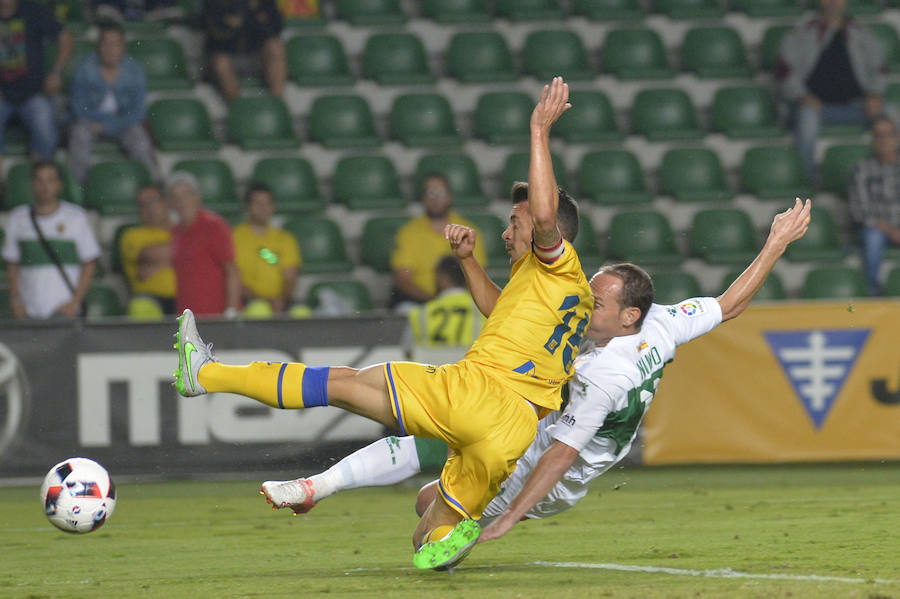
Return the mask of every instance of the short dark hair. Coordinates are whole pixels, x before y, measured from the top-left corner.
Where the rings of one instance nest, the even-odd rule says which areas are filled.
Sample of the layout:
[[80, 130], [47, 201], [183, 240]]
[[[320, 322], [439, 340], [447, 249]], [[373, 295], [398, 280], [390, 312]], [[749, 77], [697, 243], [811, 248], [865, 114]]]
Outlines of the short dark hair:
[[870, 128], [870, 130], [874, 130], [875, 126], [880, 122], [886, 122], [890, 124], [893, 128], [896, 131], [900, 130], [897, 123], [889, 114], [885, 112], [881, 112], [872, 118]]
[[466, 287], [465, 277], [459, 260], [455, 256], [447, 255], [440, 259], [436, 266], [435, 271], [438, 276], [442, 275], [447, 277], [453, 283], [455, 287]]
[[115, 32], [119, 34], [124, 38], [125, 36], [125, 30], [123, 24], [113, 19], [106, 18], [97, 21], [96, 23], [98, 30], [98, 41], [104, 33], [111, 32]]
[[146, 189], [152, 189], [158, 193], [160, 197], [164, 197], [164, 191], [161, 186], [157, 183], [153, 182], [149, 182], [139, 187], [137, 193], [135, 194], [136, 196]]
[[[577, 238], [579, 227], [579, 209], [576, 201], [560, 186], [557, 187], [558, 195], [557, 223], [563, 238], [571, 243]], [[528, 182], [517, 181], [513, 183], [511, 194], [512, 201], [514, 205], [528, 200]]]
[[641, 315], [635, 324], [640, 328], [653, 302], [654, 296], [654, 289], [651, 277], [644, 269], [632, 263], [618, 263], [604, 266], [598, 270], [596, 274], [608, 274], [618, 277], [622, 282], [622, 288], [620, 294], [620, 303], [625, 308], [636, 307], [641, 311]]
[[244, 196], [244, 200], [245, 204], [249, 205], [253, 194], [262, 192], [269, 194], [274, 201], [274, 195], [270, 187], [263, 183], [252, 183], [247, 189]]
[[449, 191], [452, 191], [449, 179], [444, 173], [433, 171], [429, 171], [424, 174], [419, 181], [418, 188], [419, 197], [421, 196], [423, 191], [425, 182], [430, 179], [437, 179], [443, 182]]
[[62, 173], [60, 165], [54, 161], [45, 159], [41, 159], [32, 163], [31, 168], [31, 179], [34, 180], [40, 170], [47, 168], [53, 169], [58, 177], [62, 180]]

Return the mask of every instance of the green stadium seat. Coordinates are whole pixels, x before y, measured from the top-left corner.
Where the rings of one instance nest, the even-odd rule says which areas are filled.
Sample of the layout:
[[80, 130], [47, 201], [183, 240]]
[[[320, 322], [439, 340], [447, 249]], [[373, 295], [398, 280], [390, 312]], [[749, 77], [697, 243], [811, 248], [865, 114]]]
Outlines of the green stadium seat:
[[643, 89], [636, 94], [632, 106], [632, 127], [635, 133], [643, 135], [650, 141], [666, 141], [699, 139], [704, 135], [700, 129], [694, 104], [684, 90], [679, 88], [669, 88], [667, 89]]
[[390, 123], [391, 135], [409, 147], [434, 147], [459, 145], [462, 141], [456, 126], [451, 106], [443, 95], [431, 93], [398, 95], [393, 102], [390, 115]]
[[230, 166], [224, 161], [220, 159], [188, 159], [179, 161], [173, 165], [171, 172], [183, 171], [191, 174], [196, 178], [205, 207], [220, 214], [226, 218], [242, 214], [244, 210], [243, 202], [238, 197], [236, 182]]
[[496, 0], [495, 5], [497, 16], [508, 19], [512, 21], [533, 21], [556, 20], [563, 18], [564, 14], [561, 8], [556, 0]]
[[460, 153], [446, 154], [428, 154], [419, 159], [415, 172], [415, 190], [421, 189], [422, 182], [428, 174], [442, 174], [447, 180], [453, 195], [453, 206], [459, 208], [476, 206], [481, 207], [489, 203], [489, 199], [483, 192], [480, 175], [476, 163], [469, 155]]
[[662, 272], [655, 272], [651, 277], [654, 288], [654, 303], [665, 305], [676, 304], [687, 299], [703, 296], [699, 282], [692, 274], [681, 271], [666, 271]]
[[874, 15], [880, 13], [882, 9], [881, 0], [848, 0], [846, 4], [846, 13], [853, 16], [868, 15]]
[[367, 101], [364, 97], [356, 95], [329, 95], [318, 97], [313, 101], [308, 118], [308, 127], [310, 138], [328, 148], [379, 147], [382, 143], [377, 133], [373, 114]]
[[[781, 41], [784, 35], [793, 29], [792, 25], [775, 24], [769, 27], [765, 30], [760, 44], [759, 53], [760, 69], [767, 71], [774, 71], [778, 63], [779, 59]], [[755, 2], [755, 0], [746, 0], [749, 2]]]
[[884, 101], [886, 105], [895, 111], [900, 111], [900, 82], [887, 84], [884, 95]]
[[548, 80], [555, 76], [563, 76], [567, 81], [590, 80], [594, 78], [595, 74], [590, 64], [587, 51], [582, 40], [575, 32], [563, 29], [555, 30], [534, 30], [526, 36], [522, 53], [525, 72], [534, 76], [541, 80]]
[[802, 160], [797, 150], [792, 146], [765, 146], [750, 148], [745, 152], [740, 169], [742, 185], [744, 190], [762, 199], [792, 200], [796, 197], [809, 197], [812, 190], [804, 171]]
[[399, 0], [335, 0], [335, 12], [338, 19], [345, 20], [355, 26], [390, 25], [398, 25], [406, 22], [406, 16], [401, 8]]
[[612, 258], [650, 266], [672, 266], [682, 263], [682, 258], [675, 244], [675, 236], [670, 224], [664, 215], [656, 211], [623, 211], [615, 214], [610, 224], [608, 252]]
[[821, 171], [823, 188], [842, 197], [846, 197], [853, 170], [860, 161], [872, 154], [871, 146], [864, 144], [831, 145], [826, 151], [823, 158]]
[[325, 306], [329, 294], [339, 302], [341, 306], [329, 306], [331, 310], [342, 312], [348, 310], [354, 313], [362, 313], [371, 311], [373, 307], [371, 296], [365, 284], [356, 280], [335, 280], [331, 281], [319, 281], [313, 284], [309, 290], [306, 303], [312, 308], [322, 310], [328, 316], [329, 308]]
[[[75, 38], [72, 51], [68, 62], [62, 74], [63, 86], [63, 91], [67, 92], [70, 88], [71, 81], [77, 68], [84, 60], [89, 55], [96, 51], [96, 43], [91, 40]], [[48, 70], [52, 66], [56, 59], [58, 50], [57, 45], [54, 41], [49, 46], [47, 50], [44, 54], [44, 60], [45, 66]]]
[[276, 213], [300, 213], [321, 211], [326, 207], [325, 198], [320, 195], [317, 178], [310, 163], [305, 159], [298, 157], [271, 157], [259, 160], [255, 165], [250, 181], [268, 186], [274, 197]]
[[8, 123], [4, 132], [3, 138], [4, 146], [4, 156], [25, 156], [28, 151], [28, 135], [22, 122], [18, 120], [18, 117], [12, 117]]
[[604, 260], [604, 256], [600, 247], [598, 235], [590, 218], [582, 212], [579, 219], [579, 231], [574, 241], [573, 246], [578, 254], [582, 266], [588, 276], [592, 275], [600, 266]]
[[711, 201], [720, 202], [729, 201], [732, 197], [721, 162], [715, 151], [707, 148], [673, 148], [664, 153], [660, 168], [660, 192], [673, 196], [679, 202]]
[[142, 187], [151, 182], [150, 174], [141, 163], [126, 160], [95, 163], [90, 167], [85, 182], [85, 206], [98, 210], [102, 216], [108, 216], [137, 215], [137, 209], [134, 201], [137, 191]]
[[371, 218], [365, 222], [361, 238], [360, 255], [362, 262], [376, 271], [382, 273], [391, 272], [390, 259], [394, 249], [396, 233], [409, 219], [407, 215], [381, 216]]
[[698, 19], [717, 18], [722, 16], [723, 11], [716, 0], [655, 0], [654, 5], [655, 9], [672, 19], [689, 20]]
[[448, 73], [462, 83], [488, 83], [502, 81], [515, 81], [518, 77], [511, 51], [502, 35], [492, 31], [463, 31], [454, 34], [451, 38], [448, 46], [446, 59]]
[[474, 115], [474, 128], [476, 136], [492, 144], [507, 145], [522, 145], [527, 143], [530, 138], [530, 119], [535, 103], [529, 95], [523, 92], [510, 91], [512, 92], [485, 92], [478, 98]]
[[552, 129], [553, 134], [571, 143], [585, 143], [615, 141], [621, 140], [622, 134], [617, 123], [614, 109], [607, 95], [601, 91], [579, 90], [573, 90], [570, 94], [570, 101], [575, 108], [566, 111], [559, 119]]
[[613, 150], [595, 150], [584, 155], [579, 168], [579, 188], [582, 195], [601, 205], [627, 205], [652, 202], [653, 196], [647, 189], [645, 176], [635, 155], [627, 150]]
[[89, 288], [85, 295], [84, 301], [86, 317], [90, 319], [124, 316], [125, 312], [121, 299], [116, 291], [110, 287], [95, 285]]
[[888, 23], [871, 23], [867, 25], [872, 31], [880, 43], [886, 68], [890, 71], [895, 72], [900, 70], [900, 41], [896, 28], [892, 25]]
[[647, 28], [624, 28], [610, 30], [604, 40], [601, 51], [602, 69], [624, 80], [671, 78], [675, 73], [668, 62], [666, 49], [660, 36], [655, 30]]
[[166, 37], [158, 37], [133, 40], [127, 43], [128, 53], [142, 65], [146, 74], [148, 89], [154, 91], [163, 91], [191, 89], [194, 84], [188, 72], [187, 62], [183, 48], [177, 41]]
[[296, 84], [304, 87], [349, 86], [355, 82], [355, 78], [351, 72], [346, 54], [340, 40], [336, 36], [325, 34], [311, 34], [292, 37], [286, 44], [286, 55], [289, 77]]
[[401, 190], [398, 175], [393, 163], [387, 157], [378, 155], [366, 156], [345, 156], [338, 161], [333, 178], [334, 199], [353, 210], [364, 209], [404, 208], [407, 202]]
[[894, 267], [889, 273], [882, 290], [885, 297], [900, 297], [900, 267]]
[[302, 270], [304, 274], [317, 274], [339, 272], [348, 272], [354, 268], [347, 255], [345, 240], [338, 224], [333, 220], [323, 217], [304, 215], [290, 219], [284, 223], [284, 229], [294, 235], [300, 247], [302, 259]]
[[[775, 272], [771, 272], [759, 290], [751, 301], [778, 301], [787, 299], [787, 295], [781, 277]], [[721, 284], [721, 288], [723, 292], [742, 274], [744, 269], [741, 268], [730, 271], [724, 276]]]
[[726, 26], [712, 26], [708, 27], [694, 27], [686, 32], [681, 45], [681, 53], [682, 69], [695, 73], [698, 77], [706, 79], [711, 78], [715, 79], [741, 77], [748, 77], [751, 73], [746, 50], [740, 37], [734, 28]]
[[804, 9], [805, 2], [796, 0], [731, 0], [731, 8], [744, 13], [753, 18], [790, 17], [795, 17], [801, 15]]
[[788, 246], [785, 252], [785, 257], [792, 262], [827, 262], [836, 263], [844, 259], [848, 252], [841, 244], [837, 223], [829, 210], [814, 205], [811, 212], [811, 221], [805, 235]]
[[731, 139], [753, 139], [778, 137], [783, 133], [777, 122], [777, 111], [774, 99], [766, 88], [754, 86], [722, 87], [715, 92], [711, 112], [712, 129], [723, 133]]
[[226, 125], [228, 138], [246, 150], [279, 149], [293, 149], [299, 145], [299, 140], [294, 130], [293, 123], [284, 102], [275, 96], [240, 97], [233, 100], [229, 107]]
[[483, 244], [487, 260], [487, 268], [498, 268], [509, 267], [510, 263], [504, 240], [501, 237], [507, 226], [505, 222], [495, 214], [483, 213], [467, 213], [463, 214], [478, 230], [479, 234], [478, 243]]
[[822, 267], [813, 269], [808, 272], [804, 281], [801, 294], [804, 299], [844, 299], [863, 298], [869, 296], [868, 287], [862, 272], [855, 268], [842, 266]]
[[644, 14], [639, 0], [575, 0], [574, 9], [575, 14], [584, 16], [593, 21], [638, 21], [642, 19]]
[[362, 71], [364, 76], [384, 85], [429, 84], [435, 80], [429, 69], [427, 56], [422, 42], [416, 35], [409, 33], [376, 33], [368, 38], [362, 56]]
[[[34, 200], [31, 183], [31, 167], [29, 163], [18, 163], [9, 168], [6, 178], [6, 187], [3, 200], [3, 208], [8, 210], [20, 205], [31, 205]], [[62, 173], [62, 192], [61, 199], [68, 202], [79, 205], [83, 202], [81, 186], [74, 178], [65, 165], [60, 165]]]
[[205, 104], [195, 99], [173, 99], [160, 99], [151, 103], [148, 109], [148, 119], [158, 149], [165, 152], [216, 151], [221, 146], [214, 136], [211, 119]]
[[422, 0], [421, 5], [422, 11], [425, 16], [441, 24], [462, 24], [487, 22], [491, 20], [491, 15], [486, 0]]
[[[502, 168], [501, 185], [499, 192], [499, 197], [509, 197], [512, 186], [517, 181], [527, 182], [530, 162], [530, 152], [515, 152], [508, 155]], [[554, 152], [550, 152], [554, 173], [558, 186], [569, 190], [567, 170], [561, 156]]]
[[709, 264], [749, 265], [758, 253], [759, 247], [757, 233], [749, 216], [743, 211], [736, 209], [711, 209], [699, 211], [694, 215], [689, 235], [691, 253]]

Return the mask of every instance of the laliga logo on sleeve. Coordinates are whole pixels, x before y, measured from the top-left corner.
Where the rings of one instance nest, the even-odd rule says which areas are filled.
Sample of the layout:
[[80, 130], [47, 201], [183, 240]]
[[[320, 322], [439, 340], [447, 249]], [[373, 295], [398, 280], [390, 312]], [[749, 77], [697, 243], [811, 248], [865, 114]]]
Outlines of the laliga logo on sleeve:
[[780, 332], [764, 332], [765, 337], [816, 429], [821, 428], [831, 409], [871, 331], [867, 329], [843, 329], [839, 330], [815, 330]]

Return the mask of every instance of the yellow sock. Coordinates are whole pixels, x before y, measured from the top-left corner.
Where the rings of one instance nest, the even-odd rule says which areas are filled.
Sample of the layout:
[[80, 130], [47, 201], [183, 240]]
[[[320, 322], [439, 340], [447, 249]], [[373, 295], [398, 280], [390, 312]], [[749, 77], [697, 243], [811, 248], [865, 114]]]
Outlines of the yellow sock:
[[442, 540], [453, 531], [455, 527], [451, 525], [443, 525], [435, 528], [426, 533], [423, 538], [420, 546], [432, 541], [438, 541]]
[[[225, 392], [241, 394], [276, 408], [291, 409], [327, 405], [326, 388], [328, 368], [310, 368], [302, 363], [275, 363], [258, 361], [244, 366], [237, 366], [211, 362], [203, 366], [198, 373], [198, 382], [209, 392]], [[309, 388], [303, 389], [304, 380]]]

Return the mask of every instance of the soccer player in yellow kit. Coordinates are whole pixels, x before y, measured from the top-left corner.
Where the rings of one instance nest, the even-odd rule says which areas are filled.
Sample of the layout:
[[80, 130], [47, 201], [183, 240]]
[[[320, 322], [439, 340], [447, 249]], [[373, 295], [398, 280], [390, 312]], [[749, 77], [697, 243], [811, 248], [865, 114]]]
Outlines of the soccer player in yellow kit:
[[[510, 281], [502, 291], [487, 295], [493, 304], [483, 330], [461, 362], [440, 366], [394, 361], [358, 369], [343, 367], [310, 367], [301, 363], [255, 362], [241, 367], [217, 363], [198, 333], [192, 313], [187, 309], [179, 319], [176, 347], [179, 357], [175, 386], [184, 397], [211, 392], [239, 393], [278, 408], [305, 408], [332, 404], [408, 434], [441, 439], [453, 449], [440, 477], [439, 494], [424, 513], [413, 535], [415, 567], [438, 569], [450, 568], [466, 556], [481, 532], [476, 521], [534, 438], [539, 415], [560, 408], [562, 386], [573, 376], [573, 363], [595, 302], [571, 241], [577, 232], [578, 214], [574, 201], [555, 184], [548, 141], [551, 126], [568, 107], [568, 87], [559, 76], [545, 87], [531, 117], [531, 158], [527, 196], [520, 193], [503, 236], [513, 261]], [[261, 489], [274, 506], [304, 511], [306, 499], [301, 481], [269, 481]], [[474, 243], [470, 229], [449, 226], [445, 232], [455, 253]], [[463, 269], [480, 268], [473, 258], [463, 260]]]

